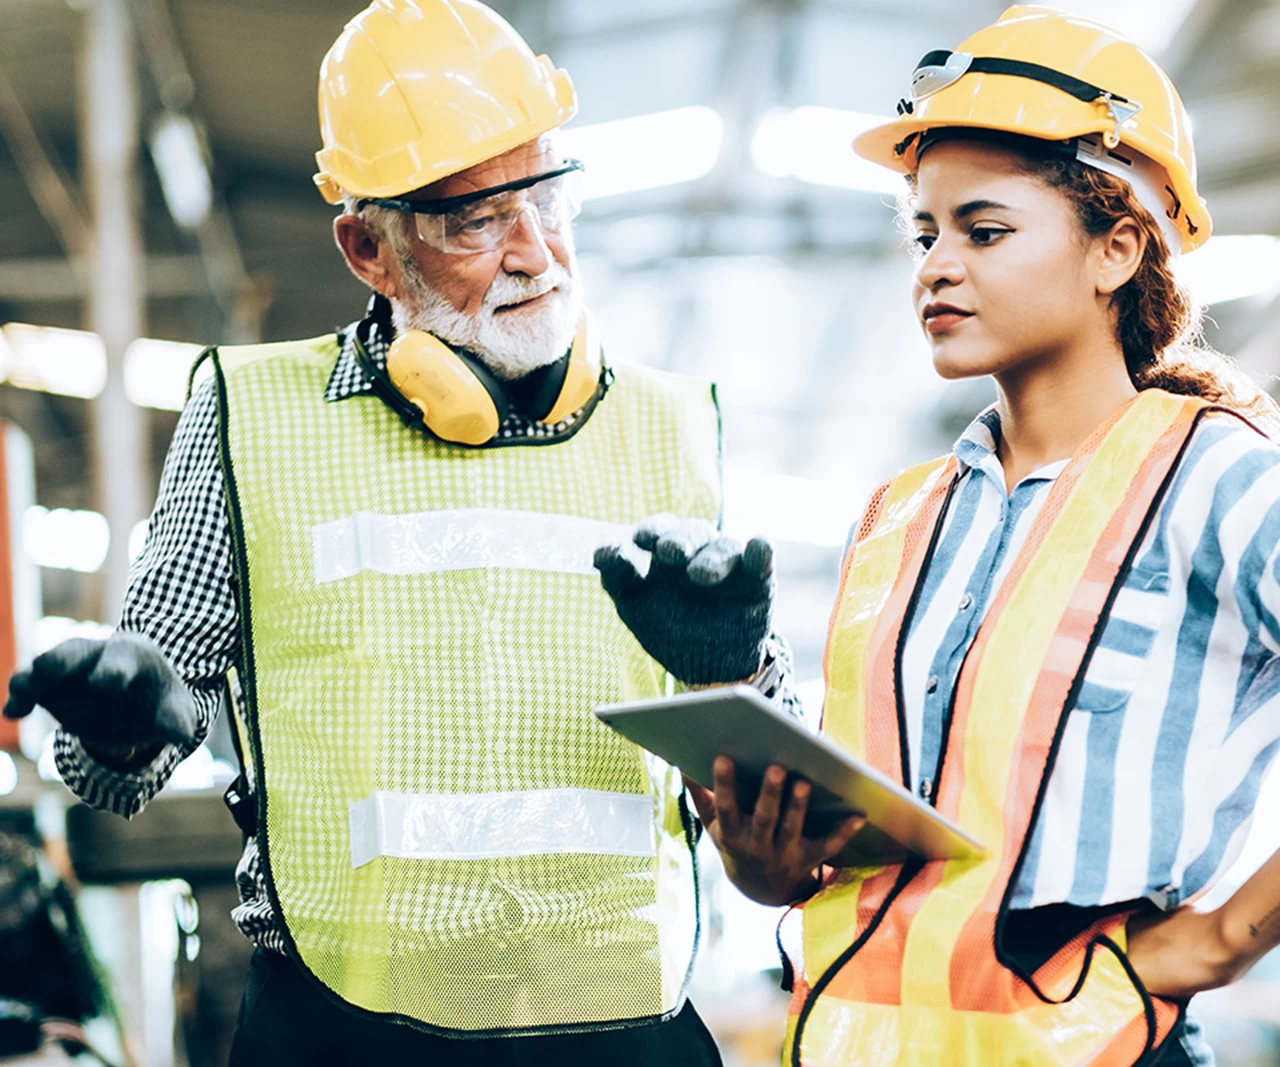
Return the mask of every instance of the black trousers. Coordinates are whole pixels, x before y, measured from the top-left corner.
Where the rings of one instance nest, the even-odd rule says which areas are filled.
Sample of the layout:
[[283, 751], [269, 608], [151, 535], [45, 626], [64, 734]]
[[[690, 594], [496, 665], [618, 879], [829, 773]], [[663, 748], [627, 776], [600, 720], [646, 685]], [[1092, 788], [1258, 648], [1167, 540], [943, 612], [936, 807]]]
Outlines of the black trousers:
[[367, 1020], [336, 1006], [314, 988], [290, 959], [259, 948], [253, 954], [230, 1057], [230, 1067], [323, 1067], [327, 1065], [465, 1065], [469, 1067], [569, 1067], [599, 1063], [605, 1067], [721, 1067], [721, 1059], [713, 1038], [689, 1002], [674, 1019], [656, 1024], [616, 1030], [549, 1036], [464, 1040], [428, 1035], [403, 1025]]

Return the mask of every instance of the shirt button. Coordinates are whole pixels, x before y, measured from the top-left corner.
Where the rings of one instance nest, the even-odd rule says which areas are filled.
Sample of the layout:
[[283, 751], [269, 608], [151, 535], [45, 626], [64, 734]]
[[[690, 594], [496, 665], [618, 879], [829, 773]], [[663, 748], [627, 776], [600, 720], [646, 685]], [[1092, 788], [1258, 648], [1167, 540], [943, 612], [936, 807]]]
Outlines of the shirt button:
[[935, 675], [928, 678], [926, 685], [926, 692], [930, 694], [934, 693], [938, 689], [939, 681], [938, 677]]
[[973, 599], [970, 593], [966, 592], [962, 597], [959, 604], [959, 610], [964, 611], [969, 609], [973, 603]]
[[927, 800], [932, 796], [933, 790], [933, 782], [928, 778], [921, 780], [919, 787], [919, 792], [922, 798]]

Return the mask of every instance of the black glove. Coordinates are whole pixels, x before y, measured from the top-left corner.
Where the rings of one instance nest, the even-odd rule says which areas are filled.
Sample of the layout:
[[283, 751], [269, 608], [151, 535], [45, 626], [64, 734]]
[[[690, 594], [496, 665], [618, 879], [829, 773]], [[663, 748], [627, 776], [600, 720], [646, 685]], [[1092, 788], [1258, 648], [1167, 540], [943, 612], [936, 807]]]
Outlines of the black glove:
[[80, 737], [90, 747], [113, 753], [170, 742], [190, 747], [195, 741], [197, 718], [194, 702], [186, 686], [152, 641], [138, 634], [119, 631], [106, 640], [71, 638], [36, 658], [30, 668], [16, 673], [9, 680], [9, 697], [2, 714], [9, 719], [26, 717], [37, 703], [51, 713], [67, 731]]
[[645, 519], [634, 532], [634, 544], [652, 554], [648, 574], [642, 577], [618, 545], [603, 546], [595, 551], [594, 562], [621, 618], [647, 652], [680, 681], [696, 686], [743, 681], [753, 677], [761, 667], [764, 643], [770, 632], [773, 593], [773, 549], [765, 539], [751, 539], [744, 548], [732, 538], [722, 537], [710, 523], [700, 519], [681, 519], [665, 514]]

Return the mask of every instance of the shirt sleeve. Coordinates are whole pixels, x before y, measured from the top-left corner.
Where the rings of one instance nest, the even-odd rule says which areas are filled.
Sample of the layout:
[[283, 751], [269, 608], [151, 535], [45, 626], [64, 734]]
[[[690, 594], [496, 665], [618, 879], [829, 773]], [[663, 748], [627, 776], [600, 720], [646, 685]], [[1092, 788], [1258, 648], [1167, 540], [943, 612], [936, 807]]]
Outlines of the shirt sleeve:
[[781, 710], [794, 717], [803, 720], [804, 716], [802, 701], [792, 687], [793, 661], [791, 648], [785, 638], [775, 632], [770, 635], [764, 646], [764, 665], [752, 683], [763, 695], [774, 702]]
[[154, 641], [191, 690], [197, 713], [196, 739], [190, 746], [167, 744], [152, 762], [129, 772], [114, 771], [93, 760], [77, 737], [59, 729], [55, 742], [55, 759], [65, 784], [89, 805], [131, 818], [164, 786], [178, 764], [201, 743], [221, 705], [225, 675], [239, 654], [238, 612], [233, 577], [231, 538], [218, 451], [218, 428], [213, 379], [201, 385], [181, 416], [165, 462], [156, 505], [149, 522], [144, 550], [132, 566], [119, 629], [139, 633]]

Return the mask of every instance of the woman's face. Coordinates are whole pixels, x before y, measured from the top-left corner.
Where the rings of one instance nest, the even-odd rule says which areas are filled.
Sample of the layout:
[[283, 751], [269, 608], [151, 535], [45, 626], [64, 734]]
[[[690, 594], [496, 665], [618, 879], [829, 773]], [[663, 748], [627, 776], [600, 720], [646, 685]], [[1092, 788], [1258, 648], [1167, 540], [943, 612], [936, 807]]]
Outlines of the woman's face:
[[1062, 194], [1023, 172], [1012, 150], [966, 141], [942, 141], [926, 153], [919, 169], [913, 217], [920, 256], [914, 278], [913, 299], [919, 320], [932, 346], [935, 369], [948, 379], [1000, 374], [1056, 362], [1094, 340], [1098, 329], [1115, 331], [1107, 315], [1108, 299], [1097, 292], [1100, 249], [1085, 239], [1072, 206]]

